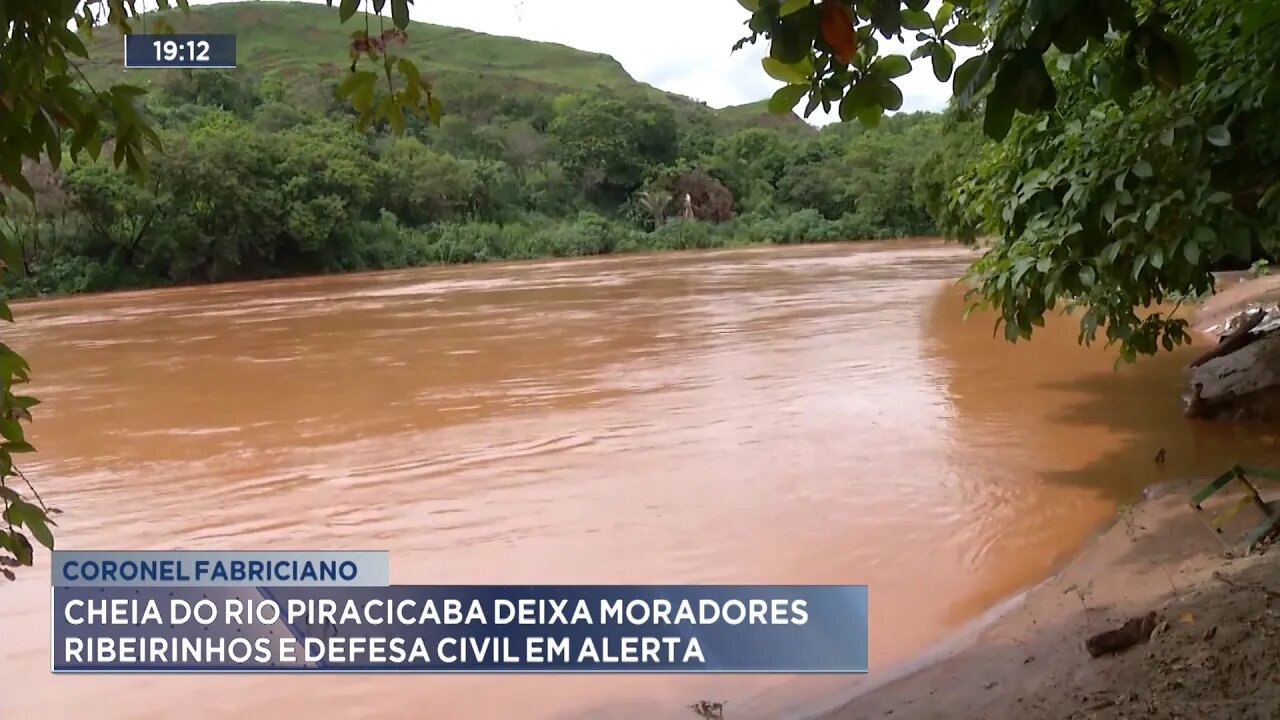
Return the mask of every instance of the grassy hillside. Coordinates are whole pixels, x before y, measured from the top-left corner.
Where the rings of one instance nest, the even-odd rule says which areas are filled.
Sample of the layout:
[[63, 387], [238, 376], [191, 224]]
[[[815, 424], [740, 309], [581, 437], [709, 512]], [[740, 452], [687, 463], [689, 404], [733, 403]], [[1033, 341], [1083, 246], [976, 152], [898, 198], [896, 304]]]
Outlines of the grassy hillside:
[[736, 129], [746, 127], [766, 127], [773, 128], [786, 132], [812, 133], [817, 131], [793, 113], [786, 115], [776, 115], [768, 110], [768, 99], [763, 99], [756, 102], [724, 108], [716, 111], [717, 116], [728, 126]]
[[[286, 76], [341, 73], [346, 63], [350, 32], [357, 27], [358, 18], [340, 26], [336, 10], [322, 5], [296, 2], [245, 2], [192, 7], [187, 15], [176, 12], [150, 15], [166, 19], [180, 33], [234, 33], [237, 37], [238, 65], [251, 73], [265, 74], [276, 70]], [[426, 74], [479, 73], [562, 86], [574, 90], [624, 87], [636, 83], [613, 58], [560, 45], [492, 35], [422, 23], [410, 24], [408, 44], [398, 52], [413, 59]], [[94, 73], [102, 78], [123, 70], [120, 37], [112, 32], [96, 36], [91, 55], [95, 60]], [[130, 71], [145, 76], [148, 71]]]
[[[560, 45], [424, 23], [412, 23], [408, 30], [410, 41], [396, 52], [412, 59], [424, 73], [445, 85], [478, 80], [488, 83], [509, 83], [514, 92], [580, 92], [637, 93], [671, 103], [684, 116], [706, 110], [700, 103], [661, 91], [632, 78], [613, 57]], [[318, 4], [255, 1], [192, 7], [187, 15], [176, 12], [150, 15], [151, 20], [161, 16], [180, 33], [234, 33], [237, 37], [238, 67], [245, 72], [262, 76], [273, 74], [294, 81], [339, 79], [347, 70], [349, 37], [359, 18], [340, 26], [335, 9]], [[143, 85], [174, 70], [124, 70], [121, 38], [113, 32], [104, 32], [94, 37], [86, 75], [97, 85], [125, 80]], [[782, 118], [768, 114], [762, 102], [713, 113], [735, 126], [808, 127], [796, 116]]]

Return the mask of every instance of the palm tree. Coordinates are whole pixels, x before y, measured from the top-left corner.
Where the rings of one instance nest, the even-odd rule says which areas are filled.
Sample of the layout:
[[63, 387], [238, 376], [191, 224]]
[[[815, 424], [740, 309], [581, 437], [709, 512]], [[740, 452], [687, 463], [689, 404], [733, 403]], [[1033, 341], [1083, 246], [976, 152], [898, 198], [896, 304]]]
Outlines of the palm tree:
[[637, 194], [637, 204], [653, 218], [655, 231], [664, 224], [667, 210], [672, 200], [672, 194], [659, 189], [643, 190]]

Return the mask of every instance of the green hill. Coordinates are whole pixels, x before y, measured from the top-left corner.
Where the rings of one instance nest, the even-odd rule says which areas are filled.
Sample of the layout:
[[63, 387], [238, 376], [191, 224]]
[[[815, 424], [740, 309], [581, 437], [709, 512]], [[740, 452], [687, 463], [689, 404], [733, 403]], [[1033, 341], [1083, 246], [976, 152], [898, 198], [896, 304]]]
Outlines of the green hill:
[[767, 98], [751, 103], [727, 107], [716, 111], [717, 116], [729, 126], [734, 128], [751, 127], [769, 127], [785, 131], [816, 132], [816, 129], [809, 125], [793, 113], [788, 115], [777, 115], [769, 111]]
[[[658, 90], [631, 77], [613, 57], [561, 45], [416, 22], [408, 27], [409, 42], [396, 52], [412, 59], [424, 73], [447, 90], [451, 86], [493, 85], [494, 91], [506, 94], [589, 92], [619, 94], [638, 93], [673, 104], [682, 116], [707, 113], [735, 126], [809, 127], [796, 116], [784, 117], [769, 115], [762, 102], [716, 112], [691, 99]], [[173, 12], [148, 15], [152, 21], [162, 16], [179, 33], [234, 33], [237, 38], [237, 63], [240, 71], [259, 76], [275, 75], [293, 82], [312, 80], [335, 82], [346, 72], [350, 34], [359, 18], [340, 25], [336, 10], [322, 5], [294, 2], [252, 2], [193, 6], [188, 14]], [[96, 85], [126, 80], [143, 86], [173, 70], [124, 70], [120, 35], [104, 31], [94, 36], [86, 74]]]
[[[899, 113], [873, 133], [853, 124], [817, 129], [794, 116], [772, 116], [763, 101], [720, 110], [635, 80], [612, 58], [559, 45], [415, 23], [402, 49], [435, 85], [446, 115], [436, 127], [414, 117], [399, 134], [378, 123], [357, 133], [352, 108], [334, 93], [349, 67], [348, 43], [357, 22], [339, 23], [336, 11], [321, 4], [242, 2], [194, 7], [189, 14], [170, 13], [162, 20], [178, 32], [235, 33], [239, 64], [236, 70], [124, 70], [121, 36], [103, 31], [90, 41], [92, 60], [83, 73], [98, 90], [123, 80], [150, 90], [134, 104], [160, 142], [148, 150], [149, 172], [139, 183], [105, 159], [96, 162], [85, 156], [31, 173], [35, 201], [0, 188], [17, 212], [10, 215], [13, 235], [22, 239], [23, 281], [0, 295], [78, 292], [488, 260], [579, 256], [643, 250], [709, 248], [752, 242], [785, 243], [926, 234], [934, 227], [924, 202], [938, 204], [951, 175], [934, 173], [920, 186], [917, 169], [943, 167], [929, 160], [940, 145], [941, 117]], [[135, 31], [157, 30], [155, 13], [134, 22]]]

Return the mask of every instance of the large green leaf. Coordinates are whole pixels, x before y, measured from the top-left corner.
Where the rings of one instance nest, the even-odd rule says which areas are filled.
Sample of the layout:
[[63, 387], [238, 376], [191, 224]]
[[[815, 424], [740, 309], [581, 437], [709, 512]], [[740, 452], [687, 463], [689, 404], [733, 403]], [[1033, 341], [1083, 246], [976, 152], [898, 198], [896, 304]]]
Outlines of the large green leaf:
[[412, 0], [390, 0], [391, 4], [393, 22], [397, 28], [404, 29], [408, 27], [410, 20], [408, 7]]
[[951, 77], [955, 56], [955, 52], [948, 46], [943, 45], [936, 48], [931, 57], [932, 68], [936, 79], [940, 82], [947, 82]]
[[965, 21], [960, 23], [944, 34], [943, 38], [949, 42], [957, 45], [966, 46], [978, 46], [987, 38], [982, 29], [972, 22]]
[[768, 109], [775, 114], [786, 114], [792, 112], [801, 99], [809, 90], [808, 86], [802, 85], [789, 85], [778, 89], [769, 100]]
[[911, 64], [907, 57], [897, 54], [880, 57], [872, 66], [873, 70], [885, 75], [890, 78], [896, 78], [908, 74], [911, 70]]
[[910, 10], [904, 10], [902, 14], [902, 22], [904, 27], [910, 30], [933, 30], [933, 19], [926, 11]]
[[767, 74], [776, 79], [789, 84], [800, 84], [807, 83], [809, 78], [813, 71], [813, 67], [806, 57], [802, 62], [791, 64], [785, 64], [773, 57], [765, 57], [761, 62]]

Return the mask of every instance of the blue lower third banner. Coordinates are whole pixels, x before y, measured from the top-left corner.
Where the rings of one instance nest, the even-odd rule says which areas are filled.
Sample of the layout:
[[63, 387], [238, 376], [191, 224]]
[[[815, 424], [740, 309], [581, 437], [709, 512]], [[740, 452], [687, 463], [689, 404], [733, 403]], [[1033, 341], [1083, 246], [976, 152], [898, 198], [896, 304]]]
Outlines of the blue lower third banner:
[[181, 553], [59, 552], [53, 558], [53, 671], [58, 672], [311, 672], [812, 673], [860, 673], [868, 671], [866, 586], [389, 586], [386, 553]]

